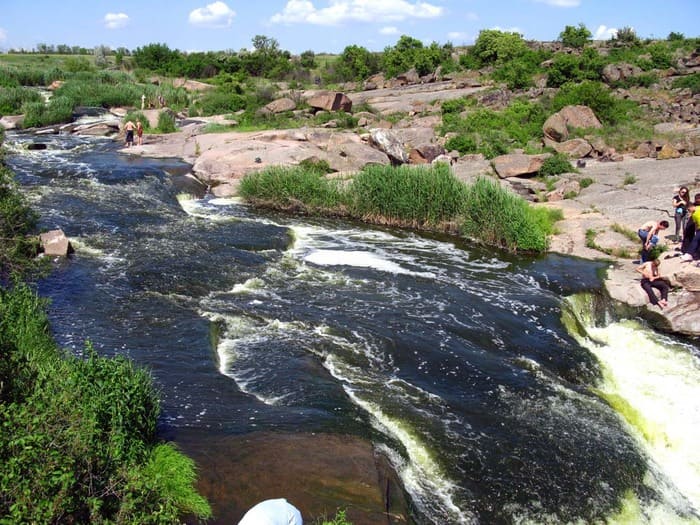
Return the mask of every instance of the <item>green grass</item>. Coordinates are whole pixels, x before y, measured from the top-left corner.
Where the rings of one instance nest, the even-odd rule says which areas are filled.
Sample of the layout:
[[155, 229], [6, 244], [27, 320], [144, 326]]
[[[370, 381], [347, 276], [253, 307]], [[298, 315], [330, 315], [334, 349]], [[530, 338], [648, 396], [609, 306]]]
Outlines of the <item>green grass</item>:
[[623, 181], [623, 185], [631, 185], [637, 182], [637, 177], [632, 174], [627, 173]]
[[247, 175], [242, 179], [239, 188], [239, 195], [256, 206], [302, 213], [353, 218], [369, 223], [459, 234], [479, 242], [511, 251], [540, 252], [546, 250], [549, 236], [553, 233], [554, 223], [562, 218], [562, 211], [532, 206], [491, 179], [481, 178], [469, 187], [457, 179], [446, 164], [438, 164], [430, 167], [400, 166], [368, 166], [351, 180], [344, 182], [323, 177], [321, 170], [299, 167], [274, 167]]

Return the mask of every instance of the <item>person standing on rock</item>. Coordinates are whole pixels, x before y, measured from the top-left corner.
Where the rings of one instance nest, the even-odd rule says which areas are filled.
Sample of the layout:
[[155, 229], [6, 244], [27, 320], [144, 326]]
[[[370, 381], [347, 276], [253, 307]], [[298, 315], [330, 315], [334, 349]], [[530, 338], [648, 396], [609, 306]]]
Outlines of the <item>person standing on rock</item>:
[[682, 247], [683, 254], [681, 258], [682, 262], [690, 262], [696, 257], [700, 255], [700, 194], [696, 194], [693, 204], [688, 207], [693, 211], [686, 231], [686, 235], [690, 234], [690, 222], [694, 228], [694, 234], [692, 239], [684, 239]]
[[[642, 289], [646, 292], [652, 305], [658, 306], [662, 309], [668, 305], [667, 300], [668, 294], [670, 287], [664, 278], [660, 274], [659, 268], [660, 264], [660, 260], [657, 258], [647, 262], [636, 268], [636, 271], [642, 274], [641, 285]], [[660, 291], [660, 298], [657, 298], [654, 288]]]
[[685, 186], [681, 186], [676, 194], [672, 199], [674, 210], [675, 232], [674, 239], [677, 243], [683, 239], [679, 236], [679, 232], [682, 234], [688, 219], [688, 213], [687, 209], [690, 202], [690, 198], [689, 189]]
[[135, 126], [133, 122], [130, 120], [125, 123], [124, 128], [126, 132], [125, 146], [128, 147], [132, 146], [134, 142], [134, 132]]
[[638, 231], [638, 235], [642, 242], [641, 261], [643, 264], [649, 260], [649, 252], [658, 244], [658, 233], [662, 230], [669, 228], [669, 222], [665, 220], [660, 221], [650, 221], [641, 226]]
[[143, 143], [143, 138], [142, 140], [143, 132], [143, 127], [141, 122], [137, 120], [136, 127], [137, 141], [137, 145], [141, 146]]

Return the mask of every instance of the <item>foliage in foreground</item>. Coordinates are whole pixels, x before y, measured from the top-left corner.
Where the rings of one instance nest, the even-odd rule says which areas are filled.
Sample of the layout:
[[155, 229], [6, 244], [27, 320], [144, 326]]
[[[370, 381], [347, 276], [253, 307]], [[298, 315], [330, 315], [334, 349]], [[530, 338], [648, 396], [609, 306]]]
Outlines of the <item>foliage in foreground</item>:
[[343, 184], [333, 179], [325, 178], [321, 172], [300, 167], [274, 167], [244, 176], [239, 187], [240, 196], [257, 206], [316, 215], [343, 216], [368, 222], [436, 231], [454, 232], [458, 223], [465, 237], [512, 251], [540, 252], [546, 250], [548, 237], [553, 231], [553, 223], [560, 218], [547, 209], [532, 207], [525, 201], [486, 177], [469, 186], [456, 179], [445, 163], [428, 167], [415, 167], [367, 166], [351, 181]]
[[88, 346], [87, 357], [61, 356], [50, 334], [42, 300], [26, 285], [16, 283], [12, 288], [0, 289], [0, 482], [0, 523], [149, 523], [158, 524], [179, 523], [183, 514], [192, 513], [204, 519], [212, 514], [209, 505], [193, 488], [195, 473], [193, 463], [170, 445], [156, 441], [156, 425], [159, 403], [150, 375], [122, 357], [111, 359], [98, 357]]
[[37, 217], [17, 189], [13, 174], [5, 166], [0, 166], [0, 285], [7, 282], [12, 274], [24, 275], [38, 267], [37, 263], [31, 258], [33, 254], [37, 253], [38, 247], [37, 241], [27, 236], [36, 227]]

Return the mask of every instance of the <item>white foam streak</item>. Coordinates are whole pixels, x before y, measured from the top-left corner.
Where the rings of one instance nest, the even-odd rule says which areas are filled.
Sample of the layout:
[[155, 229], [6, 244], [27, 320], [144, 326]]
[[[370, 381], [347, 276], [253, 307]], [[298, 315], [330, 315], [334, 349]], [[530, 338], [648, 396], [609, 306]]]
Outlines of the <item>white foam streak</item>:
[[604, 368], [605, 376], [601, 389], [605, 395], [620, 396], [633, 409], [624, 415], [644, 444], [649, 454], [680, 491], [694, 506], [696, 510], [700, 509], [700, 448], [697, 443], [700, 432], [700, 363], [688, 350], [677, 345], [664, 344], [634, 321], [616, 322], [606, 327], [587, 327], [588, 333], [597, 343], [587, 340], [580, 341], [599, 358]]

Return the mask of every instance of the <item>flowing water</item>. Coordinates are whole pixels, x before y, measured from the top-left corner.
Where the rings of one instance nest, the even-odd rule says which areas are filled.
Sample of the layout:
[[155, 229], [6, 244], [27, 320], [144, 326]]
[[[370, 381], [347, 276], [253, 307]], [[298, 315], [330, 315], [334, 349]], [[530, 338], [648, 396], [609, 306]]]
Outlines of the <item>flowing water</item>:
[[[293, 217], [256, 211], [235, 200], [195, 196], [187, 165], [175, 159], [145, 159], [118, 154], [112, 140], [7, 135], [8, 160], [47, 230], [60, 226], [72, 240], [77, 252], [40, 284], [40, 292], [51, 298], [50, 321], [60, 345], [80, 354], [88, 339], [101, 355], [125, 354], [151, 369], [163, 395], [163, 427], [242, 434], [261, 430], [347, 433], [370, 437], [391, 460], [412, 499], [417, 524], [501, 523], [700, 523], [700, 356], [694, 343], [659, 335], [629, 320], [593, 323], [587, 293], [600, 289], [599, 264], [553, 255], [542, 258], [511, 257], [444, 238], [344, 222]], [[47, 150], [26, 151], [27, 141], [47, 143]]]

